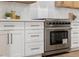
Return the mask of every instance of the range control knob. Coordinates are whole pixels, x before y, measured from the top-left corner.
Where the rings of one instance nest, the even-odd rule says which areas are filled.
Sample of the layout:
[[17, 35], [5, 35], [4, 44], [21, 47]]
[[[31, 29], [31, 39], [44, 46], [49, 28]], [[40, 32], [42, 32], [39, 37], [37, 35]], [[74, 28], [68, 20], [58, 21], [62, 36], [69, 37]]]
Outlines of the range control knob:
[[55, 23], [56, 22], [53, 22], [53, 26]]
[[49, 26], [50, 25], [53, 23], [49, 22]]

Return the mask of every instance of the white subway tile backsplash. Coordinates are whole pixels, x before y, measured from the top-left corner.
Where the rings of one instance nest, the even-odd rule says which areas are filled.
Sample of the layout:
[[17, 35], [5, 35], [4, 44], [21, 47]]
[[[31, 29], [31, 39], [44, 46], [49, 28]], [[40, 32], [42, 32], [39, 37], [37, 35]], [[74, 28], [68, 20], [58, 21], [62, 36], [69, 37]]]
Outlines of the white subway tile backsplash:
[[48, 16], [48, 8], [38, 8], [38, 18], [47, 18]]
[[14, 2], [1, 2], [0, 0], [0, 19], [4, 18], [5, 11], [6, 12], [10, 12], [12, 10], [16, 11], [16, 14], [22, 17], [21, 18], [21, 19], [30, 20], [28, 19], [37, 18], [48, 18], [46, 17], [51, 18], [68, 18], [68, 13], [74, 13], [77, 17], [78, 20], [79, 18], [79, 10], [78, 9], [74, 9], [62, 8], [56, 8], [55, 5], [54, 1], [39, 1], [35, 3], [29, 5], [27, 4], [18, 3]]

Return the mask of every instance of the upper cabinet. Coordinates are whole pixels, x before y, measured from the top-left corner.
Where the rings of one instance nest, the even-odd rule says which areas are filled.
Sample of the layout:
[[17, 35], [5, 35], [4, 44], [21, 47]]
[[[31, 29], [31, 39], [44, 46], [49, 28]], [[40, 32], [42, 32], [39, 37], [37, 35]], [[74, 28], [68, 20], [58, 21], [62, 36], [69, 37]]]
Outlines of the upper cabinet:
[[7, 1], [10, 2], [15, 2], [19, 3], [30, 4], [37, 2], [35, 1]]
[[55, 4], [56, 7], [67, 8], [79, 8], [79, 2], [77, 1], [56, 1]]

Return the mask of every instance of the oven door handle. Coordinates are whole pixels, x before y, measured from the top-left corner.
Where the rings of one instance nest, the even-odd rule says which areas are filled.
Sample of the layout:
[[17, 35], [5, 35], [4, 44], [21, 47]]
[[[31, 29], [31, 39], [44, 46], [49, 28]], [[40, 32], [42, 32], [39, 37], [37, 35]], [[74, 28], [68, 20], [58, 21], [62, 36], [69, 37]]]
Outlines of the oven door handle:
[[70, 30], [72, 29], [68, 27], [64, 27], [62, 28], [47, 28], [45, 29], [52, 30]]

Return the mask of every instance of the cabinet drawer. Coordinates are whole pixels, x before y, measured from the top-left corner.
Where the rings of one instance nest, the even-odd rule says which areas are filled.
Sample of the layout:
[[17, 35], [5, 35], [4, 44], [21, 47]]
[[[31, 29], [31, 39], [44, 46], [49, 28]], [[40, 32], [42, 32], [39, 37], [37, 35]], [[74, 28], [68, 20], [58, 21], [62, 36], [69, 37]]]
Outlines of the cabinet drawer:
[[0, 22], [0, 29], [24, 29], [24, 23], [22, 22]]
[[79, 29], [79, 25], [77, 26], [70, 26], [74, 29]]
[[74, 48], [79, 47], [79, 42], [77, 41], [71, 41], [71, 48]]
[[78, 44], [73, 44], [72, 43], [71, 48], [78, 48], [79, 47]]
[[75, 22], [77, 23], [71, 23], [71, 26], [78, 26], [79, 24], [79, 22]]
[[74, 27], [70, 30], [73, 31], [79, 31], [79, 27]]
[[71, 42], [75, 42], [74, 41], [78, 42], [79, 40], [79, 36], [78, 38], [74, 37], [71, 37]]
[[35, 43], [31, 42], [33, 43], [26, 43], [25, 46], [25, 56], [29, 56], [39, 54], [44, 53], [44, 46], [42, 45], [45, 45], [41, 42], [40, 44], [39, 42]]
[[71, 34], [71, 38], [79, 38], [79, 34]]
[[71, 30], [71, 34], [79, 34], [79, 30]]
[[71, 31], [71, 35], [78, 35], [79, 33], [79, 31]]
[[38, 41], [43, 41], [44, 39], [44, 30], [26, 30], [25, 33], [25, 42], [29, 42]]
[[25, 29], [40, 29], [44, 28], [44, 23], [42, 22], [26, 22], [25, 25]]

